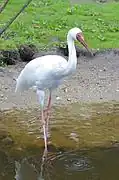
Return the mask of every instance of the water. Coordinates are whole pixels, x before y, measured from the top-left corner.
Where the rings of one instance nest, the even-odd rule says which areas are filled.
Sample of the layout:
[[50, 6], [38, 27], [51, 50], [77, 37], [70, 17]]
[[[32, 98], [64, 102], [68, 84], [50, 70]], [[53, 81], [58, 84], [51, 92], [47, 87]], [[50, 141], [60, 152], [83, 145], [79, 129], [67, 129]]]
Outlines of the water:
[[0, 152], [0, 179], [3, 180], [14, 180], [12, 179], [21, 180], [43, 180], [43, 179], [47, 180], [51, 179], [52, 180], [67, 180], [65, 179], [72, 180], [72, 179], [79, 180], [79, 179], [86, 180], [107, 180], [105, 179], [112, 180], [118, 180], [119, 178], [119, 173], [118, 169], [119, 165], [119, 149], [117, 148], [104, 149], [100, 149], [95, 149], [69, 152], [65, 152], [59, 151], [60, 152], [50, 154], [48, 159], [42, 170], [42, 176], [41, 173], [41, 160], [42, 156], [40, 150], [37, 154], [21, 157], [23, 158], [17, 157], [13, 157], [8, 155], [1, 151]]
[[85, 180], [119, 180], [119, 172], [118, 170], [119, 164], [119, 104], [117, 103], [111, 104], [105, 103], [103, 104], [91, 104], [93, 105], [85, 104], [76, 104], [70, 105], [66, 107], [61, 108], [53, 108], [50, 124], [49, 140], [50, 140], [49, 150], [48, 154], [45, 154], [45, 160], [44, 157], [44, 144], [42, 134], [42, 129], [39, 122], [39, 109], [16, 110], [6, 111], [0, 113], [0, 179], [3, 180], [55, 180], [73, 180], [71, 179], [80, 180], [78, 179]]

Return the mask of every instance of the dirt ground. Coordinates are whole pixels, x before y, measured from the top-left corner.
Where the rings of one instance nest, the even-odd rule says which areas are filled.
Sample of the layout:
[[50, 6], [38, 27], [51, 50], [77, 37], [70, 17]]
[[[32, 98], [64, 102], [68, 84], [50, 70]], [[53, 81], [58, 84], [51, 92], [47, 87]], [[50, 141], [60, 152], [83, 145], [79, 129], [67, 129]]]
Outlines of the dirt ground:
[[[53, 93], [53, 105], [65, 105], [69, 103], [79, 102], [100, 102], [119, 101], [119, 51], [109, 50], [104, 52], [96, 54], [97, 55], [92, 58], [90, 57], [86, 57], [82, 56], [78, 58], [78, 63], [76, 73], [72, 76], [66, 79], [62, 85]], [[36, 107], [39, 105], [38, 104], [35, 92], [33, 90], [29, 90], [29, 91], [22, 94], [15, 94], [14, 89], [15, 91], [15, 86], [16, 82], [15, 79], [18, 75], [22, 68], [23, 68], [25, 64], [24, 62], [20, 62], [15, 65], [10, 66], [6, 67], [0, 67], [0, 109], [7, 109], [15, 107], [19, 108], [30, 107]]]

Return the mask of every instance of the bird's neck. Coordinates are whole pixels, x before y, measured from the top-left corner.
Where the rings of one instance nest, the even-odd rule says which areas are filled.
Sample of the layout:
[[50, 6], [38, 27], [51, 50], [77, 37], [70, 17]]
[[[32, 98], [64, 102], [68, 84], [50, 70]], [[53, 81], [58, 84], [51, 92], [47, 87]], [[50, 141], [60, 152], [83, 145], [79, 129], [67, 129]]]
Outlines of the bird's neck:
[[67, 36], [67, 40], [68, 46], [69, 56], [68, 63], [66, 68], [65, 75], [68, 75], [74, 72], [76, 68], [77, 62], [76, 49], [75, 48], [74, 41], [71, 37]]

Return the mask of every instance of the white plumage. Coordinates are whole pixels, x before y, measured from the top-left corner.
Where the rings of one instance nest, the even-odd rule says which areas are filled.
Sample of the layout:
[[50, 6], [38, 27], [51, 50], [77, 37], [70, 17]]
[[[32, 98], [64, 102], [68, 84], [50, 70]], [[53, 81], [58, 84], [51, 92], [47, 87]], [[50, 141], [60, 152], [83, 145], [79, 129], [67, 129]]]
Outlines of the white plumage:
[[[70, 30], [69, 31], [67, 35], [67, 40], [69, 53], [69, 57], [68, 61], [64, 58], [60, 56], [56, 55], [48, 55], [36, 58], [29, 62], [23, 69], [18, 77], [15, 91], [22, 91], [27, 90], [32, 87], [35, 86], [37, 90], [38, 99], [41, 106], [42, 118], [43, 127], [44, 133], [45, 149], [47, 150], [47, 139], [48, 121], [49, 117], [48, 116], [49, 109], [51, 105], [51, 94], [54, 89], [58, 87], [58, 86], [66, 76], [71, 75], [76, 69], [77, 61], [76, 52], [74, 44], [74, 41], [77, 40], [88, 50], [89, 50], [87, 45], [84, 40], [84, 38], [82, 32], [79, 28], [74, 28]], [[48, 105], [46, 111], [44, 111], [44, 105], [45, 89], [49, 89], [50, 93]], [[47, 118], [46, 120], [44, 116], [45, 116], [47, 111]]]
[[[59, 82], [63, 77], [61, 77], [61, 71], [64, 71], [67, 65], [67, 60], [60, 56], [54, 55], [49, 55], [45, 56], [39, 57], [29, 62], [21, 72], [17, 80], [16, 91], [22, 91], [27, 90], [33, 86], [35, 86], [39, 88], [40, 90], [49, 89], [53, 89], [57, 86]], [[62, 75], [63, 76], [63, 73]]]

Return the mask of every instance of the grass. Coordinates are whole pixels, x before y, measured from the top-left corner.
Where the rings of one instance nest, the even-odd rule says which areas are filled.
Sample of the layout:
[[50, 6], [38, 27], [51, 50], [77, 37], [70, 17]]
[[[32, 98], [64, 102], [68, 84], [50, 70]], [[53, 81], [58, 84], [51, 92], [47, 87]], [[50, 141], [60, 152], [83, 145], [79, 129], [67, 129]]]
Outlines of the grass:
[[[66, 37], [67, 31], [71, 28], [76, 26], [81, 28], [83, 31], [86, 39], [91, 48], [119, 48], [119, 43], [118, 39], [119, 35], [119, 3], [117, 2], [102, 4], [91, 3], [71, 6], [68, 0], [37, 0], [33, 0], [29, 6], [15, 21], [10, 27], [2, 36], [0, 39], [0, 49], [11, 49], [15, 48], [21, 44], [34, 44], [40, 49], [46, 49], [57, 45], [57, 39], [59, 39], [61, 44], [66, 41]], [[0, 28], [2, 28], [5, 24], [23, 5], [27, 0], [20, 0], [20, 2], [15, 0], [10, 0], [9, 4], [7, 5], [5, 10], [0, 15]]]

